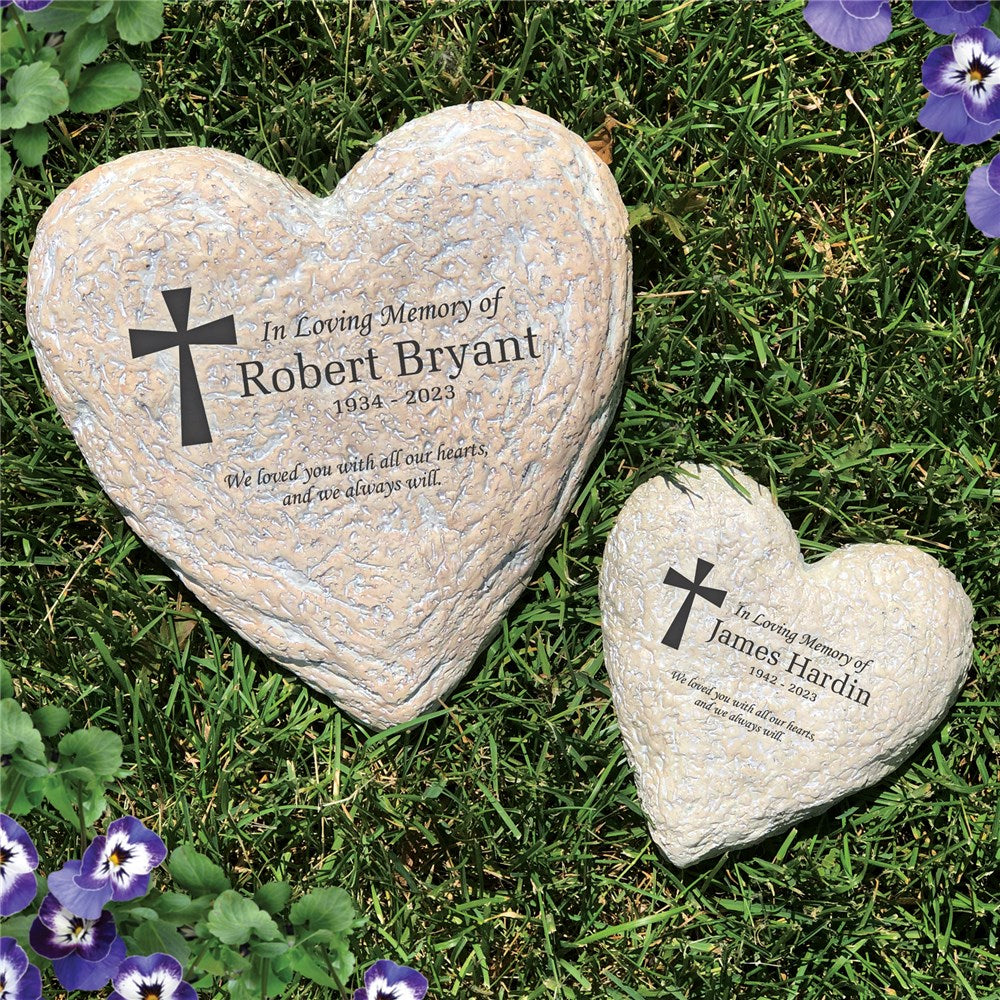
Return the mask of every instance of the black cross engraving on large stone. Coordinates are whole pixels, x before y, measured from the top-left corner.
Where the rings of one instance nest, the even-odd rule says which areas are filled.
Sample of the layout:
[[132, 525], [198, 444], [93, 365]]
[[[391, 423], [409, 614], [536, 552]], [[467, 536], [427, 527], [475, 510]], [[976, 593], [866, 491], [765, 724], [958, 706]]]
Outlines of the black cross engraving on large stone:
[[673, 568], [669, 569], [664, 581], [665, 584], [689, 590], [661, 643], [678, 650], [696, 595], [702, 597], [717, 607], [721, 607], [726, 596], [727, 591], [701, 586], [704, 580], [715, 565], [700, 558], [697, 563], [694, 581], [689, 580]]
[[129, 329], [132, 357], [136, 358], [174, 348], [179, 350], [180, 405], [182, 446], [210, 443], [212, 439], [191, 354], [191, 345], [233, 345], [237, 343], [234, 320], [232, 316], [212, 321], [189, 330], [188, 322], [191, 288], [163, 290], [162, 294], [176, 329], [172, 331]]

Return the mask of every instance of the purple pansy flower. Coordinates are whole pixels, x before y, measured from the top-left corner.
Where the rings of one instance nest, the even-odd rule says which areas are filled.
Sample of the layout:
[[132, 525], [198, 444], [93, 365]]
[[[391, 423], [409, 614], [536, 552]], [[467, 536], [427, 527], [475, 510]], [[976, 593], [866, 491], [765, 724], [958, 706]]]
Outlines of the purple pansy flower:
[[[13, 0], [13, 4], [24, 12], [32, 13], [47, 7], [54, 0]], [[6, 7], [10, 5], [12, 0], [4, 0], [0, 0], [0, 8]]]
[[891, 32], [891, 16], [888, 0], [809, 0], [803, 13], [804, 18], [815, 33], [832, 45], [845, 51], [856, 52], [864, 51], [886, 40]]
[[127, 954], [125, 944], [118, 936], [113, 916], [105, 910], [97, 919], [88, 919], [78, 916], [62, 905], [52, 894], [47, 894], [29, 931], [29, 940], [33, 949], [41, 956], [50, 959], [59, 982], [67, 989], [97, 990], [105, 986]]
[[96, 837], [85, 853], [82, 861], [71, 860], [62, 869], [49, 876], [48, 889], [61, 903], [76, 915], [95, 920], [107, 902], [132, 900], [146, 894], [149, 884], [149, 872], [163, 861], [167, 853], [163, 841], [134, 817], [125, 817], [110, 823], [106, 835]]
[[97, 836], [83, 855], [81, 872], [76, 878], [76, 885], [87, 891], [102, 890], [108, 886], [111, 891], [111, 898], [116, 901], [125, 901], [144, 896], [149, 886], [149, 873], [165, 859], [167, 851], [163, 841], [134, 817], [128, 816], [110, 823], [106, 836]]
[[37, 891], [37, 884], [34, 872], [38, 865], [37, 852], [27, 832], [14, 820], [5, 814], [0, 813], [0, 916], [9, 916], [18, 912], [31, 903]]
[[39, 970], [29, 963], [27, 955], [13, 937], [1, 937], [0, 942], [0, 1000], [41, 1000], [41, 975]]
[[183, 969], [178, 960], [167, 954], [158, 953], [145, 957], [131, 957], [122, 962], [113, 978], [114, 989], [107, 1000], [148, 1000], [152, 997], [158, 1000], [197, 1000], [197, 994], [193, 987], [183, 980]]
[[116, 937], [106, 957], [94, 962], [87, 961], [77, 954], [72, 954], [64, 958], [52, 962], [53, 970], [60, 984], [66, 989], [91, 991], [102, 989], [108, 982], [117, 969], [126, 958], [127, 948], [122, 938]]
[[97, 920], [103, 911], [104, 906], [112, 897], [110, 885], [96, 890], [88, 890], [80, 887], [77, 882], [82, 866], [81, 861], [75, 859], [66, 862], [62, 869], [50, 874], [48, 878], [48, 886], [49, 894], [55, 897], [62, 906], [75, 915], [90, 920]]
[[405, 966], [400, 966], [388, 960], [380, 960], [370, 967], [364, 975], [365, 988], [356, 990], [354, 994], [354, 1000], [424, 1000], [428, 987], [428, 981], [424, 976], [415, 970]]
[[1000, 132], [1000, 39], [988, 29], [976, 28], [956, 37], [951, 44], [934, 48], [923, 64], [922, 79], [930, 94], [917, 120], [928, 129], [942, 132], [947, 141], [964, 145], [982, 142]]
[[913, 13], [935, 31], [941, 34], [956, 34], [984, 24], [990, 12], [990, 0], [913, 0], [912, 5]]
[[996, 154], [988, 165], [980, 166], [973, 171], [968, 184], [966, 195], [966, 207], [970, 220], [975, 227], [991, 238], [1000, 238], [1000, 154]]

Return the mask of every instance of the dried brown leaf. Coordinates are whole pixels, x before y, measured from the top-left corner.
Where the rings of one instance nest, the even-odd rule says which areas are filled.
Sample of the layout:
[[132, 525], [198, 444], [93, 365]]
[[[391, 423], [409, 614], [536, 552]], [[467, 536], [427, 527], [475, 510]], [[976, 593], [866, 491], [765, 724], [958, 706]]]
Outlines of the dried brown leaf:
[[610, 166], [613, 158], [613, 139], [612, 130], [617, 127], [627, 127], [621, 122], [606, 114], [604, 123], [592, 136], [588, 141], [588, 145], [603, 162]]

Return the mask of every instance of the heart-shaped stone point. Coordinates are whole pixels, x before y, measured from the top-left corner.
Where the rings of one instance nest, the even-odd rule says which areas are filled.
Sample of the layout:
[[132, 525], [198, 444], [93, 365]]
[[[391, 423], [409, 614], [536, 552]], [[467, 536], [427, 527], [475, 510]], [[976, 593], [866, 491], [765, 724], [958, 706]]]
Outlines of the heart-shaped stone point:
[[729, 849], [749, 846], [818, 813], [837, 800], [881, 780], [903, 762], [942, 719], [962, 687], [972, 657], [972, 605], [952, 573], [915, 547], [893, 544], [857, 544], [844, 547], [809, 565], [804, 562], [794, 530], [767, 491], [740, 473], [685, 466], [672, 481], [657, 477], [636, 488], [618, 518], [607, 543], [600, 579], [605, 655], [617, 717], [654, 840], [673, 863], [685, 867]]
[[239, 156], [209, 149], [181, 148], [134, 154], [86, 174], [59, 196], [41, 221], [30, 260], [28, 323], [45, 383], [96, 476], [137, 534], [165, 560], [194, 594], [259, 648], [375, 728], [408, 721], [443, 697], [460, 680], [523, 587], [562, 518], [613, 416], [621, 386], [630, 319], [631, 269], [627, 216], [610, 173], [581, 139], [544, 115], [494, 102], [443, 109], [406, 125], [379, 142], [324, 200]]

